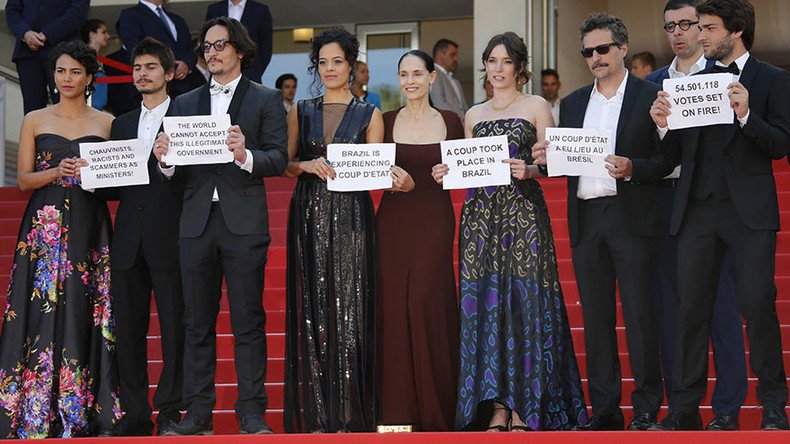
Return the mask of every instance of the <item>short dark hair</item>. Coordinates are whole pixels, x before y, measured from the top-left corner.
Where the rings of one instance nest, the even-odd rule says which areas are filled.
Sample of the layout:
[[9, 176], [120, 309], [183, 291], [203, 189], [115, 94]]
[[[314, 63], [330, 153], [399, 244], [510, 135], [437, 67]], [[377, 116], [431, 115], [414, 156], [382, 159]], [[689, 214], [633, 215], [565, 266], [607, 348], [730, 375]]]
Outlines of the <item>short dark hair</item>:
[[519, 88], [528, 82], [531, 77], [531, 73], [528, 70], [529, 57], [527, 48], [522, 38], [512, 31], [510, 31], [492, 36], [482, 54], [483, 72], [485, 72], [485, 63], [488, 58], [495, 47], [499, 45], [503, 45], [507, 51], [508, 55], [516, 67], [516, 77]]
[[645, 52], [640, 52], [633, 55], [631, 59], [632, 61], [637, 60], [641, 61], [643, 65], [650, 65], [655, 71], [656, 65], [656, 58], [652, 53], [648, 51], [643, 51]]
[[560, 79], [559, 75], [556, 69], [548, 68], [546, 69], [541, 70], [541, 78], [548, 76], [554, 76], [558, 80]]
[[432, 55], [435, 59], [436, 54], [440, 52], [446, 52], [449, 48], [451, 46], [458, 48], [459, 45], [454, 41], [450, 40], [446, 38], [442, 38], [437, 41], [433, 47], [432, 51]]
[[705, 0], [696, 7], [697, 15], [713, 15], [721, 18], [726, 29], [730, 33], [742, 31], [742, 40], [746, 49], [750, 50], [754, 42], [755, 30], [755, 13], [753, 5], [747, 0]]
[[90, 42], [90, 32], [97, 32], [101, 26], [107, 27], [106, 23], [99, 19], [91, 18], [93, 19], [87, 19], [81, 27], [80, 26], [79, 32], [81, 41], [87, 44], [91, 43]]
[[580, 37], [582, 41], [586, 34], [598, 29], [602, 29], [609, 30], [615, 43], [619, 45], [626, 45], [628, 42], [628, 33], [627, 28], [621, 19], [604, 12], [605, 13], [593, 13], [588, 16], [580, 27]]
[[276, 80], [275, 85], [276, 89], [282, 89], [283, 84], [287, 80], [292, 80], [296, 83], [297, 83], [297, 79], [295, 75], [291, 73], [287, 73], [280, 75]]
[[432, 57], [424, 51], [418, 49], [414, 49], [405, 53], [399, 58], [397, 66], [400, 70], [400, 66], [405, 57], [410, 56], [414, 56], [421, 59], [427, 71], [430, 73], [435, 71], [435, 63]]
[[665, 5], [664, 12], [671, 10], [677, 10], [686, 7], [695, 7], [699, 4], [701, 0], [669, 0]]
[[132, 55], [132, 63], [138, 57], [144, 55], [152, 55], [158, 59], [165, 72], [173, 71], [175, 63], [175, 57], [173, 51], [166, 45], [150, 36], [145, 36], [133, 50]]
[[320, 94], [320, 78], [318, 74], [318, 66], [320, 49], [327, 44], [334, 43], [338, 44], [343, 51], [346, 61], [350, 64], [351, 70], [349, 79], [349, 83], [353, 82], [353, 73], [356, 69], [359, 52], [359, 41], [356, 36], [345, 29], [341, 27], [332, 27], [323, 31], [317, 36], [313, 38], [311, 51], [309, 57], [310, 65], [307, 72], [313, 76], [312, 89], [316, 95]]
[[199, 57], [205, 60], [205, 54], [203, 53], [201, 45], [205, 42], [205, 37], [209, 29], [217, 25], [225, 27], [228, 31], [228, 42], [232, 44], [243, 57], [241, 61], [241, 66], [242, 70], [246, 69], [252, 61], [256, 53], [256, 43], [253, 41], [245, 27], [237, 20], [229, 17], [217, 17], [207, 21], [203, 26], [200, 33], [199, 46], [201, 48], [198, 52]]
[[54, 73], [57, 61], [61, 56], [67, 55], [75, 60], [85, 68], [87, 74], [92, 76], [91, 81], [86, 88], [86, 95], [92, 94], [95, 90], [95, 78], [100, 68], [96, 51], [91, 47], [79, 40], [72, 40], [59, 43], [49, 54], [49, 61], [50, 71]]

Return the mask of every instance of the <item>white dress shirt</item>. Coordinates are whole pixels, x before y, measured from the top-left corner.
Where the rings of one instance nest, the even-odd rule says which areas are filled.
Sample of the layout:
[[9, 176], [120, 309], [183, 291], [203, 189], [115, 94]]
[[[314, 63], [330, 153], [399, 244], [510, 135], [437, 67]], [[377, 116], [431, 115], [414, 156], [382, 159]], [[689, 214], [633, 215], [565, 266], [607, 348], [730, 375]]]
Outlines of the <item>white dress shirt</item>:
[[153, 144], [156, 137], [162, 124], [163, 119], [171, 103], [171, 99], [168, 95], [161, 104], [150, 110], [146, 108], [145, 103], [141, 104], [141, 111], [138, 124], [137, 138], [141, 140], [144, 146], [153, 148]]
[[228, 0], [228, 17], [241, 21], [241, 18], [243, 14], [246, 3], [246, 0], [242, 0], [235, 6], [232, 1]]
[[[162, 8], [162, 10], [164, 13], [168, 27], [173, 38], [177, 41], [177, 31], [176, 27], [174, 23], [170, 18], [166, 11]], [[158, 16], [159, 16], [157, 9], [161, 7], [154, 4], [148, 1], [144, 0], [140, 0], [140, 4], [147, 6], [150, 9]]]
[[549, 104], [551, 108], [550, 110], [553, 117], [555, 126], [559, 126], [559, 122], [560, 110], [561, 99], [559, 97], [553, 102], [549, 102]]
[[[598, 91], [598, 83], [596, 78], [590, 97], [584, 119], [583, 128], [588, 129], [607, 129], [611, 131], [612, 138], [616, 137], [617, 127], [626, 87], [628, 76], [628, 71], [624, 70], [624, 77], [615, 94], [608, 99]], [[613, 196], [617, 194], [616, 182], [615, 178], [599, 178], [580, 176], [577, 191], [577, 197], [584, 200], [608, 196]]]

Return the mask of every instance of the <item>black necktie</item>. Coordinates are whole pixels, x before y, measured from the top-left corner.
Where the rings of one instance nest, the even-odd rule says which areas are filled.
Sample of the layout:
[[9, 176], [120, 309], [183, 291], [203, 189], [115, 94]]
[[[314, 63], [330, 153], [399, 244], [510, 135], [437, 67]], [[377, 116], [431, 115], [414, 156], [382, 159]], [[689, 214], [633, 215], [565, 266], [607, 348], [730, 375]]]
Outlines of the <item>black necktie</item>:
[[715, 65], [713, 66], [711, 71], [714, 73], [731, 73], [735, 75], [739, 75], [740, 71], [736, 63], [732, 62], [729, 66], [725, 66]]

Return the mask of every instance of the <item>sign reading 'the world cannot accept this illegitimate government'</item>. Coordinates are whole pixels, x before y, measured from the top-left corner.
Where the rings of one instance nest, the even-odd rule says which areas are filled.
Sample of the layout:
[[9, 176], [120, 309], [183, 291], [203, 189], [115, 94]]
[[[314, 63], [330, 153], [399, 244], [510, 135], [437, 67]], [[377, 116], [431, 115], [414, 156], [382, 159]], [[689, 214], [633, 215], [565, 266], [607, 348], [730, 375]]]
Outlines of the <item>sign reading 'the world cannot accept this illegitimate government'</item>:
[[509, 148], [507, 135], [496, 136], [474, 138], [446, 141], [441, 141], [442, 162], [448, 166], [448, 173], [443, 179], [443, 190], [458, 189], [492, 186], [507, 185], [511, 183], [510, 165], [502, 161], [509, 158]]
[[140, 139], [125, 140], [90, 143], [80, 143], [80, 157], [87, 161], [88, 165], [80, 169], [81, 184], [84, 189], [95, 189], [100, 188], [149, 184], [147, 162], [151, 152], [150, 147], [145, 147]]
[[606, 168], [605, 157], [613, 153], [613, 142], [610, 130], [598, 129], [563, 128], [546, 128], [545, 136], [549, 143], [546, 151], [548, 172], [550, 177], [561, 176], [580, 176], [612, 179]]
[[690, 76], [681, 78], [664, 80], [663, 88], [669, 95], [669, 100], [671, 105], [670, 114], [667, 118], [667, 123], [670, 130], [720, 124], [731, 124], [734, 120], [734, 113], [730, 106], [727, 87], [733, 80], [733, 75], [729, 73], [719, 73]]
[[341, 192], [362, 191], [392, 188], [392, 178], [390, 168], [395, 164], [395, 143], [370, 143], [368, 144], [328, 144], [327, 149], [327, 160], [335, 170], [336, 178], [327, 180], [327, 188], [331, 191]]
[[170, 165], [189, 165], [225, 163], [233, 161], [233, 153], [229, 151], [227, 142], [228, 130], [231, 125], [229, 114], [215, 116], [170, 116], [164, 117], [163, 122], [164, 129], [170, 139], [168, 151], [162, 158], [163, 162]]

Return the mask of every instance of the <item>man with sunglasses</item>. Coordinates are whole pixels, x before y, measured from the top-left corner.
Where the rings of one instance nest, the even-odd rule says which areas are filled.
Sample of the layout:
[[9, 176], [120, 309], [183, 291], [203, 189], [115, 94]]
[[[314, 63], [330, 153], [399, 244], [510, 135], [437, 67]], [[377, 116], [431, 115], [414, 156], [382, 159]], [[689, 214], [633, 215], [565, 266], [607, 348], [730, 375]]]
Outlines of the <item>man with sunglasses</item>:
[[790, 73], [756, 59], [749, 54], [755, 35], [754, 7], [747, 0], [708, 0], [696, 6], [700, 29], [699, 40], [707, 59], [716, 61], [716, 65], [700, 73], [730, 72], [734, 81], [728, 85], [730, 105], [734, 112], [731, 123], [678, 130], [667, 130], [667, 117], [672, 111], [667, 93], [660, 91], [650, 112], [662, 138], [682, 167], [669, 230], [678, 239], [678, 281], [679, 307], [677, 348], [673, 371], [672, 396], [669, 413], [656, 430], [684, 430], [701, 428], [699, 405], [706, 394], [711, 313], [724, 252], [731, 250], [737, 284], [736, 297], [743, 316], [750, 345], [749, 364], [759, 380], [757, 395], [763, 407], [761, 428], [765, 430], [789, 430], [786, 408], [788, 391], [781, 344], [781, 332], [776, 310], [775, 262], [776, 234], [780, 227], [776, 187], [772, 167], [773, 160], [787, 156], [790, 139]]
[[[735, 294], [736, 288], [731, 253], [726, 253], [723, 260], [721, 273], [711, 321], [711, 336], [717, 380], [711, 402], [715, 415], [712, 421], [706, 426], [706, 430], [737, 430], [739, 413], [748, 388], [741, 317]], [[673, 203], [681, 168], [679, 166], [659, 183], [658, 194], [659, 215], [661, 224], [661, 238], [658, 246], [657, 263], [653, 284], [660, 334], [660, 345], [664, 383], [667, 397], [671, 404], [672, 371], [676, 347], [678, 319], [677, 258], [678, 247], [676, 238], [670, 235], [669, 229]], [[646, 79], [661, 85], [664, 79], [686, 77], [713, 65], [705, 59], [702, 47], [698, 41], [700, 32], [696, 8], [701, 0], [669, 0], [664, 7], [664, 29], [675, 57], [671, 64], [648, 75]]]
[[[635, 387], [631, 397], [634, 413], [628, 430], [646, 430], [655, 420], [663, 398], [656, 326], [650, 284], [654, 265], [653, 252], [659, 229], [655, 183], [673, 168], [659, 152], [657, 130], [649, 115], [649, 109], [660, 87], [629, 74], [624, 60], [628, 52], [628, 33], [623, 21], [604, 12], [589, 16], [581, 27], [582, 53], [595, 79], [593, 84], [580, 88], [562, 100], [559, 127], [609, 129], [615, 138], [614, 154], [606, 157], [610, 178], [568, 177], [568, 222], [573, 262], [583, 310], [589, 390], [593, 416], [583, 430], [623, 430], [624, 418], [620, 407], [622, 384], [616, 329], [616, 287], [619, 286], [630, 361]], [[547, 141], [535, 143], [532, 150], [536, 165], [545, 165]]]
[[216, 325], [220, 304], [223, 276], [226, 283], [235, 348], [235, 366], [238, 383], [238, 397], [235, 406], [242, 434], [263, 434], [272, 432], [263, 417], [267, 407], [267, 396], [265, 388], [266, 358], [265, 312], [263, 307], [264, 271], [270, 238], [264, 177], [279, 176], [287, 166], [287, 129], [281, 93], [250, 80], [241, 73], [254, 58], [255, 45], [239, 20], [220, 16], [205, 23], [201, 31], [202, 55], [212, 76], [211, 83], [178, 97], [173, 104], [173, 115], [230, 115], [232, 126], [228, 129], [227, 145], [235, 160], [222, 164], [179, 166], [174, 167], [161, 164], [162, 157], [167, 151], [169, 140], [166, 134], [160, 133], [153, 148], [162, 172], [173, 183], [184, 182], [183, 208], [180, 223], [180, 254], [185, 308], [184, 399], [187, 404], [187, 415], [170, 434], [179, 435], [212, 434], [212, 410], [216, 402], [214, 380], [216, 365]]

